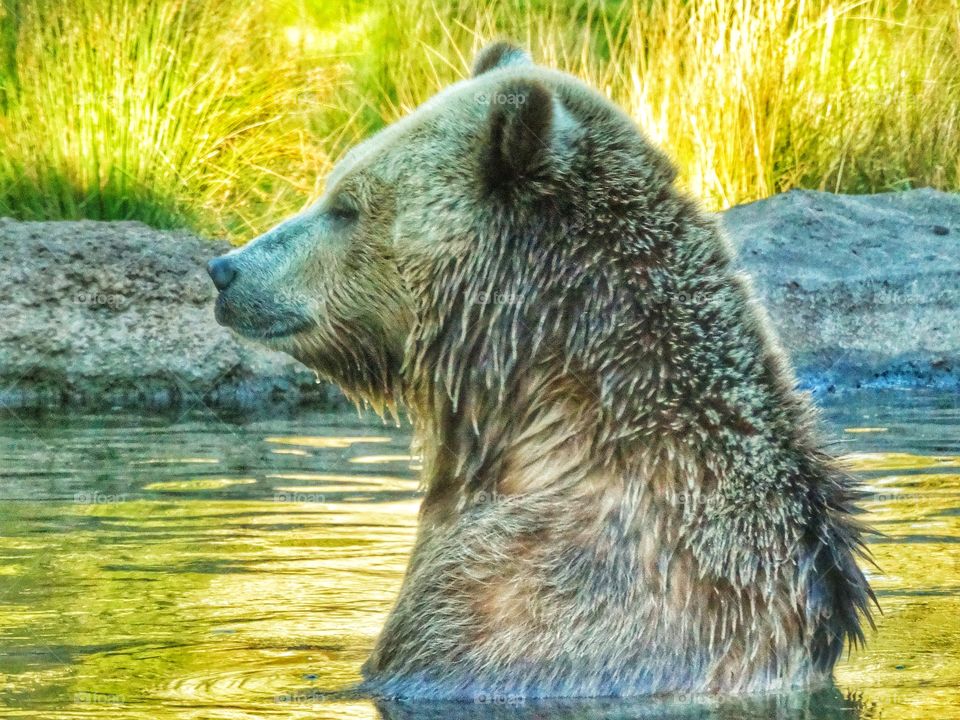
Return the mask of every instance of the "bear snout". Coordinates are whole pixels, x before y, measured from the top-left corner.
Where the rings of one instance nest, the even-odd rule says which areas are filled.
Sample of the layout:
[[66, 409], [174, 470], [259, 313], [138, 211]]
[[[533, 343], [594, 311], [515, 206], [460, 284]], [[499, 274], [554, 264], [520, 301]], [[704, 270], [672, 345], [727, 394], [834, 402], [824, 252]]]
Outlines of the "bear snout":
[[274, 289], [278, 283], [273, 281], [265, 282], [263, 277], [256, 272], [246, 272], [249, 268], [235, 252], [214, 258], [207, 263], [207, 271], [218, 291], [214, 306], [214, 316], [218, 324], [231, 329], [245, 337], [261, 341], [273, 340], [299, 333], [315, 324], [307, 305], [308, 296], [282, 287]]
[[236, 276], [237, 271], [234, 259], [227, 255], [225, 255], [210, 260], [207, 265], [207, 271], [218, 291], [224, 291], [229, 286]]

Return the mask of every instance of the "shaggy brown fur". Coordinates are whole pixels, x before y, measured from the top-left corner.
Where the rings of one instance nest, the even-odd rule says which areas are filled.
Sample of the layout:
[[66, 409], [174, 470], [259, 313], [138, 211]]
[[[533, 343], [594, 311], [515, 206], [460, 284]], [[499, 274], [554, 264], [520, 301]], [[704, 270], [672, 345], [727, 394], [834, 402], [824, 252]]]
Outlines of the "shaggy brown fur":
[[325, 198], [315, 207], [230, 257], [237, 275], [218, 300], [218, 317], [246, 334], [292, 354], [357, 396], [382, 408], [402, 400], [413, 418], [424, 462], [420, 529], [399, 598], [364, 669], [367, 689], [390, 697], [470, 698], [485, 693], [517, 697], [754, 692], [825, 682], [846, 641], [859, 642], [871, 592], [857, 564], [862, 531], [851, 517], [855, 494], [848, 479], [820, 449], [809, 400], [795, 391], [793, 377], [716, 223], [673, 186], [674, 168], [616, 108], [569, 76], [536, 67], [517, 49], [500, 43], [478, 57], [475, 77], [453, 87], [349, 154], [333, 174]]

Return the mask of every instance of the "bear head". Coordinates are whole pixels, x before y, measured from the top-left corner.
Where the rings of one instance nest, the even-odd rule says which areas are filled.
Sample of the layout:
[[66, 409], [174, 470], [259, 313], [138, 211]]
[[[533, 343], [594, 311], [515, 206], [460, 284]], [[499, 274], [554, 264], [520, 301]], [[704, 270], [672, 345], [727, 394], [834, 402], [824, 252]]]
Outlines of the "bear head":
[[470, 382], [506, 389], [505, 376], [533, 359], [534, 344], [550, 336], [564, 344], [589, 312], [604, 312], [596, 303], [613, 290], [607, 273], [623, 256], [655, 255], [662, 232], [644, 232], [644, 219], [671, 222], [650, 211], [674, 179], [674, 168], [638, 131], [633, 122], [606, 99], [567, 74], [536, 66], [525, 52], [504, 42], [481, 50], [470, 77], [443, 90], [408, 115], [350, 150], [329, 174], [324, 195], [311, 207], [229, 254], [212, 260], [208, 269], [219, 290], [215, 311], [218, 322], [270, 347], [291, 354], [352, 396], [382, 408], [408, 396], [413, 386], [430, 396], [438, 383], [456, 404], [459, 384]]

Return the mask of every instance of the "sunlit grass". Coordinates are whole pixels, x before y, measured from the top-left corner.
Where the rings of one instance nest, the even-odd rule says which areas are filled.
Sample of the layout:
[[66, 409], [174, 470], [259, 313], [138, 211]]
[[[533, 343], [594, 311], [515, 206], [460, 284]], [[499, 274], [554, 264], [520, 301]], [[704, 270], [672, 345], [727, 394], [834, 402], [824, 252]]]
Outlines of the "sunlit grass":
[[0, 22], [0, 213], [26, 218], [138, 218], [158, 226], [189, 225], [205, 232], [247, 238], [316, 197], [331, 163], [353, 141], [401, 115], [467, 71], [475, 51], [491, 38], [510, 37], [528, 46], [540, 61], [576, 73], [620, 104], [677, 160], [683, 184], [717, 208], [798, 187], [862, 193], [926, 185], [957, 190], [960, 180], [960, 0], [905, 2], [814, 0], [625, 0], [621, 2], [545, 0], [476, 3], [465, 0], [339, 0], [277, 0], [263, 4], [226, 0], [6, 0]]
[[336, 57], [320, 63], [310, 52], [290, 44], [269, 8], [233, 0], [182, 2], [115, 0], [18, 0], [6, 6], [3, 22], [7, 56], [3, 66], [0, 162], [0, 211], [24, 218], [88, 217], [106, 219], [139, 219], [158, 226], [189, 224], [208, 231], [251, 232], [315, 194], [341, 132], [349, 133], [349, 125], [332, 133], [317, 123], [320, 107], [335, 102], [344, 65]]

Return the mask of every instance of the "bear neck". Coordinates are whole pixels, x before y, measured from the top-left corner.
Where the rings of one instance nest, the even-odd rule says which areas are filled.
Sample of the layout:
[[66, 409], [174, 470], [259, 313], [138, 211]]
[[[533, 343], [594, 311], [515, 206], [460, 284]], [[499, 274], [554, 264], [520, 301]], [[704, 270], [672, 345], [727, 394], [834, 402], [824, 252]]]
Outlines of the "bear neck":
[[[582, 523], [608, 522], [611, 532], [629, 532], [645, 523], [665, 527], [662, 538], [682, 536], [685, 547], [695, 547], [700, 568], [747, 585], [775, 566], [828, 516], [820, 509], [846, 503], [843, 491], [828, 499], [819, 489], [837, 486], [830, 464], [817, 452], [809, 403], [794, 391], [792, 375], [742, 281], [733, 271], [728, 247], [715, 224], [684, 205], [696, 222], [678, 223], [680, 206], [656, 219], [619, 215], [635, 238], [619, 236], [615, 250], [594, 237], [548, 238], [539, 232], [495, 238], [492, 246], [419, 276], [420, 322], [406, 349], [403, 370], [404, 398], [412, 414], [424, 463], [423, 533], [490, 503], [527, 503], [549, 496], [544, 512], [572, 516]], [[671, 233], [642, 226], [652, 221], [667, 225]], [[597, 237], [616, 237], [613, 229], [596, 229]]]
[[496, 389], [466, 390], [455, 398], [444, 389], [433, 387], [415, 405], [416, 442], [424, 458], [423, 485], [427, 493], [426, 506], [436, 505], [439, 513], [451, 518], [472, 506], [535, 492], [560, 492], [581, 483], [595, 465], [592, 448], [594, 441], [589, 414], [577, 405], [575, 397], [561, 392], [562, 383], [552, 386], [546, 374], [535, 373]]

